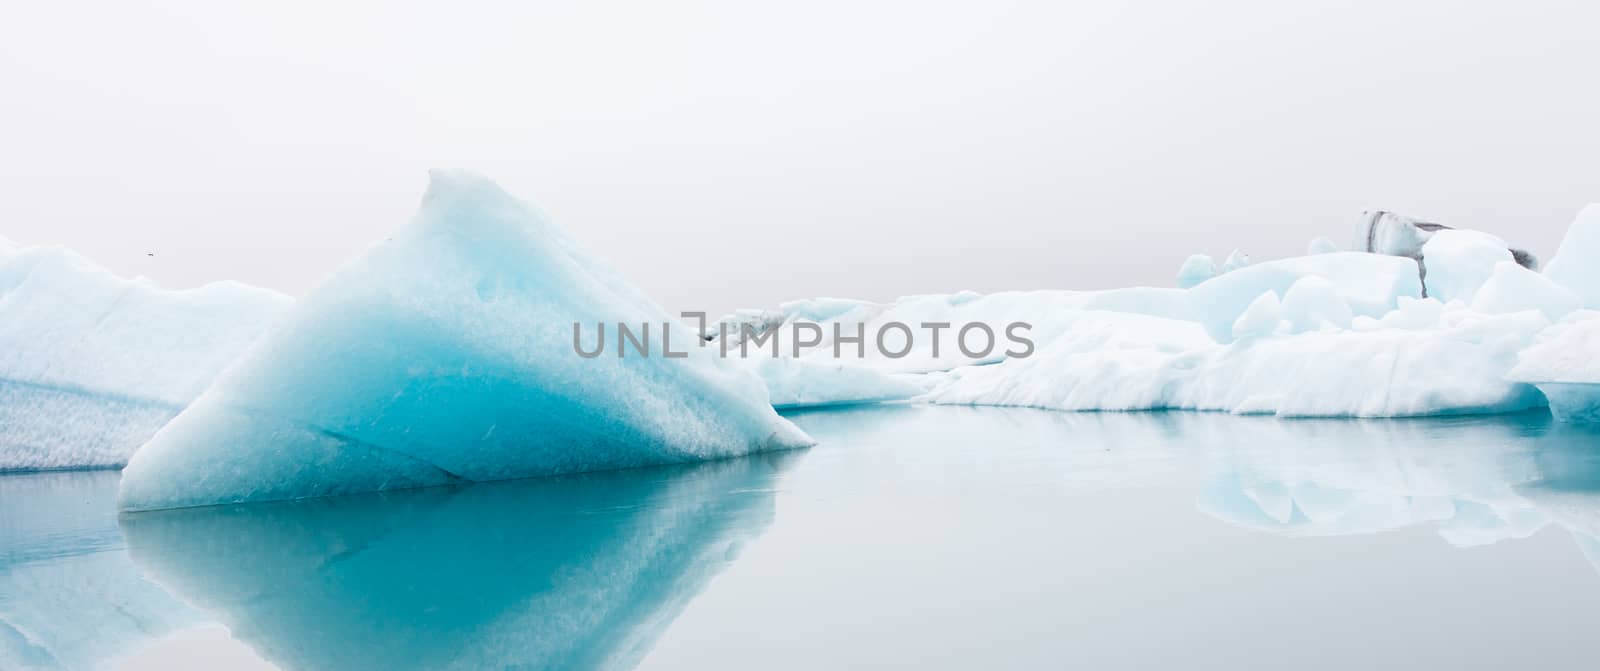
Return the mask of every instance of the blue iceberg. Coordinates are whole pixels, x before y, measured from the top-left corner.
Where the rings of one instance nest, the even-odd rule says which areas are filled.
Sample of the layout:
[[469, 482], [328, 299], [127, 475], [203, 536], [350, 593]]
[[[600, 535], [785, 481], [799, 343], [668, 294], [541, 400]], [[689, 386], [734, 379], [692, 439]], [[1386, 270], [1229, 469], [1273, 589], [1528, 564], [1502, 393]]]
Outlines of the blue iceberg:
[[619, 275], [580, 250], [565, 234], [487, 179], [464, 173], [435, 172], [415, 221], [338, 272], [243, 354], [197, 399], [135, 454], [125, 471], [118, 504], [127, 511], [320, 496], [471, 481], [486, 481], [733, 457], [759, 451], [807, 446], [812, 440], [772, 409], [760, 378], [696, 345], [689, 326], [673, 323], [672, 331], [687, 336], [671, 348], [687, 356], [580, 356], [574, 346], [575, 326], [649, 325], [660, 334], [673, 318]]

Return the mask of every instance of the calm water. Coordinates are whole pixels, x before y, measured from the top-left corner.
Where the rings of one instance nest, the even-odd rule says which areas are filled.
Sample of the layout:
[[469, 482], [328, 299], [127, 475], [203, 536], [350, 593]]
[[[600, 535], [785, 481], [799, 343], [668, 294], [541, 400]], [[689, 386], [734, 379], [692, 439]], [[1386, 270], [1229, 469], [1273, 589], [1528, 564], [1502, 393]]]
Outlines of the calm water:
[[832, 668], [1595, 668], [1600, 652], [1600, 434], [1553, 424], [1544, 415], [1393, 421], [1294, 421], [1209, 414], [1069, 414], [1024, 410], [888, 406], [792, 415], [823, 444], [811, 450], [701, 465], [297, 502], [116, 516], [114, 471], [0, 476], [0, 669], [44, 667], [364, 669], [453, 668], [827, 669]]

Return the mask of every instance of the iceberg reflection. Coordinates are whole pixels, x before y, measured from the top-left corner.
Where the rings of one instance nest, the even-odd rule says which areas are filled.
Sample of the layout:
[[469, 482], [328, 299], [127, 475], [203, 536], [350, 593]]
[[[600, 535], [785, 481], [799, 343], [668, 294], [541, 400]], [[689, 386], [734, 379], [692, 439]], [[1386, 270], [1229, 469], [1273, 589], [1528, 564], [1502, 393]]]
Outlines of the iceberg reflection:
[[1600, 429], [1551, 421], [1549, 415], [1536, 413], [1513, 416], [1367, 422], [1280, 421], [1282, 433], [1276, 449], [1240, 448], [1216, 451], [1216, 472], [1200, 494], [1197, 505], [1205, 513], [1240, 527], [1293, 536], [1317, 536], [1370, 533], [1433, 522], [1444, 540], [1458, 547], [1487, 545], [1507, 539], [1527, 537], [1554, 522], [1572, 533], [1587, 557], [1595, 562], [1594, 537], [1600, 533]]
[[632, 666], [708, 580], [736, 557], [742, 543], [760, 534], [773, 520], [776, 481], [794, 455], [775, 453], [690, 466], [644, 469], [309, 500], [125, 514], [121, 521], [131, 555], [149, 577], [210, 614], [264, 658], [285, 669], [506, 668], [599, 668]]

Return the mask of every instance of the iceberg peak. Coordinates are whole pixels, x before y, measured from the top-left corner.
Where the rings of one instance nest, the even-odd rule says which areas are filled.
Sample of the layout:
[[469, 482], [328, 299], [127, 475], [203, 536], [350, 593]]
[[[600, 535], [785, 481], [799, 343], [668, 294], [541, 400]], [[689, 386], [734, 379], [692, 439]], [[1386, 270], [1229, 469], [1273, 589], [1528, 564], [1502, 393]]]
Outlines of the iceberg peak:
[[419, 213], [413, 222], [342, 269], [307, 297], [131, 459], [123, 478], [119, 505], [136, 510], [305, 497], [472, 481], [486, 481], [711, 459], [812, 444], [810, 438], [771, 409], [766, 388], [753, 373], [692, 346], [682, 358], [583, 357], [573, 350], [576, 325], [666, 323], [674, 319], [621, 276], [584, 253], [560, 230], [489, 180], [465, 171], [434, 171]]

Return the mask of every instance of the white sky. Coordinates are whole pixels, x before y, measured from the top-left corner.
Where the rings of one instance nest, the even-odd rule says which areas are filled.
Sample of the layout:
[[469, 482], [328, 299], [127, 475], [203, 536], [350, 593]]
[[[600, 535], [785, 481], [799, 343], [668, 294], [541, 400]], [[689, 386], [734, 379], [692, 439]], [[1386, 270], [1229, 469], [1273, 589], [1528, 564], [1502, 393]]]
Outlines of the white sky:
[[1547, 259], [1580, 206], [1600, 199], [1600, 4], [1575, 0], [1508, 3], [1191, 1], [1078, 2], [502, 2], [63, 2], [8, 2], [0, 10], [0, 234], [23, 243], [64, 243], [125, 274], [146, 274], [172, 287], [232, 278], [303, 295], [332, 269], [410, 217], [431, 166], [475, 168], [533, 202], [671, 309], [723, 310], [821, 294], [873, 298], [937, 291], [1167, 285], [1186, 254], [1244, 247], [1257, 259], [1296, 254], [1317, 234], [1347, 241], [1359, 210], [1373, 206], [1498, 233]]

